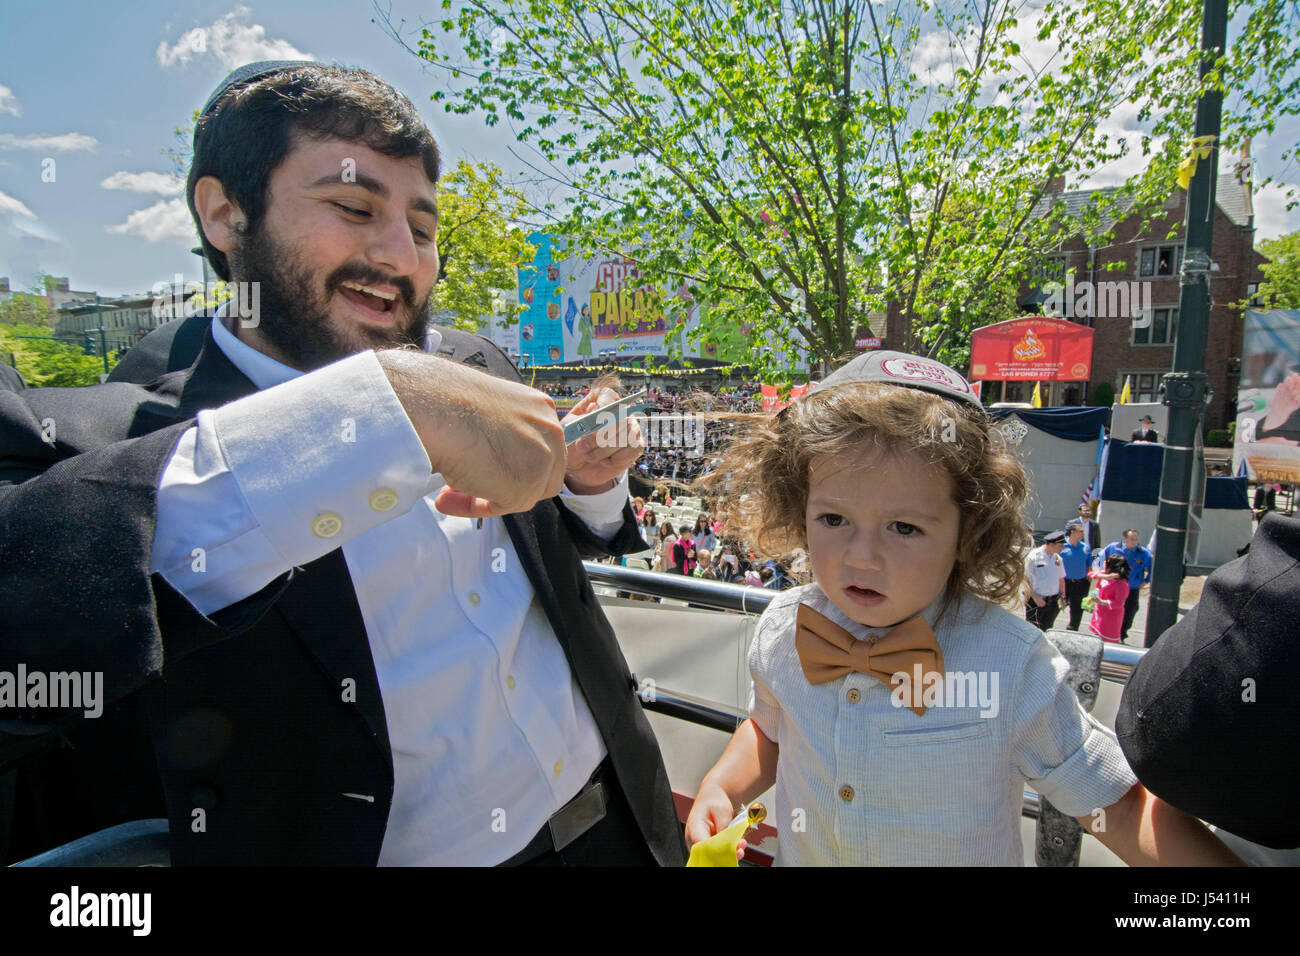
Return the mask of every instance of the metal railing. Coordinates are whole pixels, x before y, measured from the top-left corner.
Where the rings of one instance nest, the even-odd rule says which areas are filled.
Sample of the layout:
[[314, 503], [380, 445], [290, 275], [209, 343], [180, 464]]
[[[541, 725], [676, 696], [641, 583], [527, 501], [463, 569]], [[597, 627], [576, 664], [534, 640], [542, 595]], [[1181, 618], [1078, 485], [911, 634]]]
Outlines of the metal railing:
[[[627, 593], [684, 601], [699, 607], [760, 615], [779, 592], [751, 586], [739, 585], [672, 574], [628, 568], [587, 561], [583, 565], [593, 583], [615, 588]], [[1102, 679], [1124, 684], [1146, 649], [1104, 642], [1100, 671]], [[692, 706], [708, 705], [706, 709], [724, 713], [739, 712], [722, 704], [704, 701], [657, 687], [654, 696], [657, 700], [653, 702], [642, 696], [648, 710], [663, 710], [656, 703], [671, 700], [673, 709], [690, 710]], [[739, 721], [748, 716], [740, 713]], [[707, 726], [717, 726], [709, 721]]]

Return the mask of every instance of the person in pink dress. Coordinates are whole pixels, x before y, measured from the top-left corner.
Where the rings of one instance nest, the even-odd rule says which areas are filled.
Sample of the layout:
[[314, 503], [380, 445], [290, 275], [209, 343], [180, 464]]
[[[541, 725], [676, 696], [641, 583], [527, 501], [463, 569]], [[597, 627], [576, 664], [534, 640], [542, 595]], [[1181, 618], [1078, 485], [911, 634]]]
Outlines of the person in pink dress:
[[1130, 590], [1128, 580], [1129, 564], [1122, 554], [1112, 554], [1106, 559], [1104, 570], [1093, 570], [1087, 575], [1098, 582], [1098, 589], [1089, 626], [1090, 631], [1104, 640], [1117, 643], [1121, 642], [1120, 633], [1123, 624], [1124, 606]]

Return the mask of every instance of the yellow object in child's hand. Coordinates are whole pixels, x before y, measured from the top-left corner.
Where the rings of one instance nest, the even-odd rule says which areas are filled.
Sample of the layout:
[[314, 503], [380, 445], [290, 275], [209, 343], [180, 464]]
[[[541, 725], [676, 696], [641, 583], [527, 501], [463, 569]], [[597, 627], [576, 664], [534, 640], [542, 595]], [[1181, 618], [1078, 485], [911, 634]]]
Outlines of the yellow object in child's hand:
[[755, 826], [766, 818], [766, 811], [762, 804], [756, 803], [743, 810], [730, 825], [718, 833], [693, 845], [686, 867], [738, 867], [739, 844], [745, 833], [751, 826]]

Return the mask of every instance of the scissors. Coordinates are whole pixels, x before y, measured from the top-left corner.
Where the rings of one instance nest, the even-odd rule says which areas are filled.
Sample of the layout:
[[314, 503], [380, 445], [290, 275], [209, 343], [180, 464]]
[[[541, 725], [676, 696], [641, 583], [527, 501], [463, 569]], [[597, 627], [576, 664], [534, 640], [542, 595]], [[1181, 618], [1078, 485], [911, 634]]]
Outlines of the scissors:
[[637, 392], [568, 421], [563, 427], [565, 444], [568, 445], [600, 428], [621, 423], [628, 417], [644, 410], [646, 403], [642, 400], [649, 394], [645, 388]]
[[766, 819], [766, 810], [763, 804], [755, 802], [747, 806], [742, 807], [740, 811], [727, 825], [727, 829], [747, 819], [749, 828], [755, 827]]

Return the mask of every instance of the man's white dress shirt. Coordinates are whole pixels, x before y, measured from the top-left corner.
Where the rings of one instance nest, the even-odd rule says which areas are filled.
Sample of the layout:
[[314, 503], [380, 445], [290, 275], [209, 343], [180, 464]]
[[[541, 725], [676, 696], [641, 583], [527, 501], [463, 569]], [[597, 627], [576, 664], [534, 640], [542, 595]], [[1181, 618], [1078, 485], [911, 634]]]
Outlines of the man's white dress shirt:
[[[551, 816], [579, 791], [606, 754], [599, 732], [501, 520], [443, 516], [432, 504], [442, 482], [372, 351], [357, 354], [306, 375], [282, 365], [239, 341], [218, 317], [212, 326], [217, 346], [262, 391], [202, 413], [181, 439], [160, 483], [152, 566], [206, 615], [250, 596], [290, 569], [342, 548], [363, 617], [381, 691], [395, 770], [394, 796], [380, 859], [380, 865], [497, 864], [519, 852]], [[592, 496], [560, 495], [600, 538], [610, 539], [620, 526], [628, 493], [625, 475], [612, 490]], [[340, 793], [340, 799], [364, 799], [374, 794]]]

